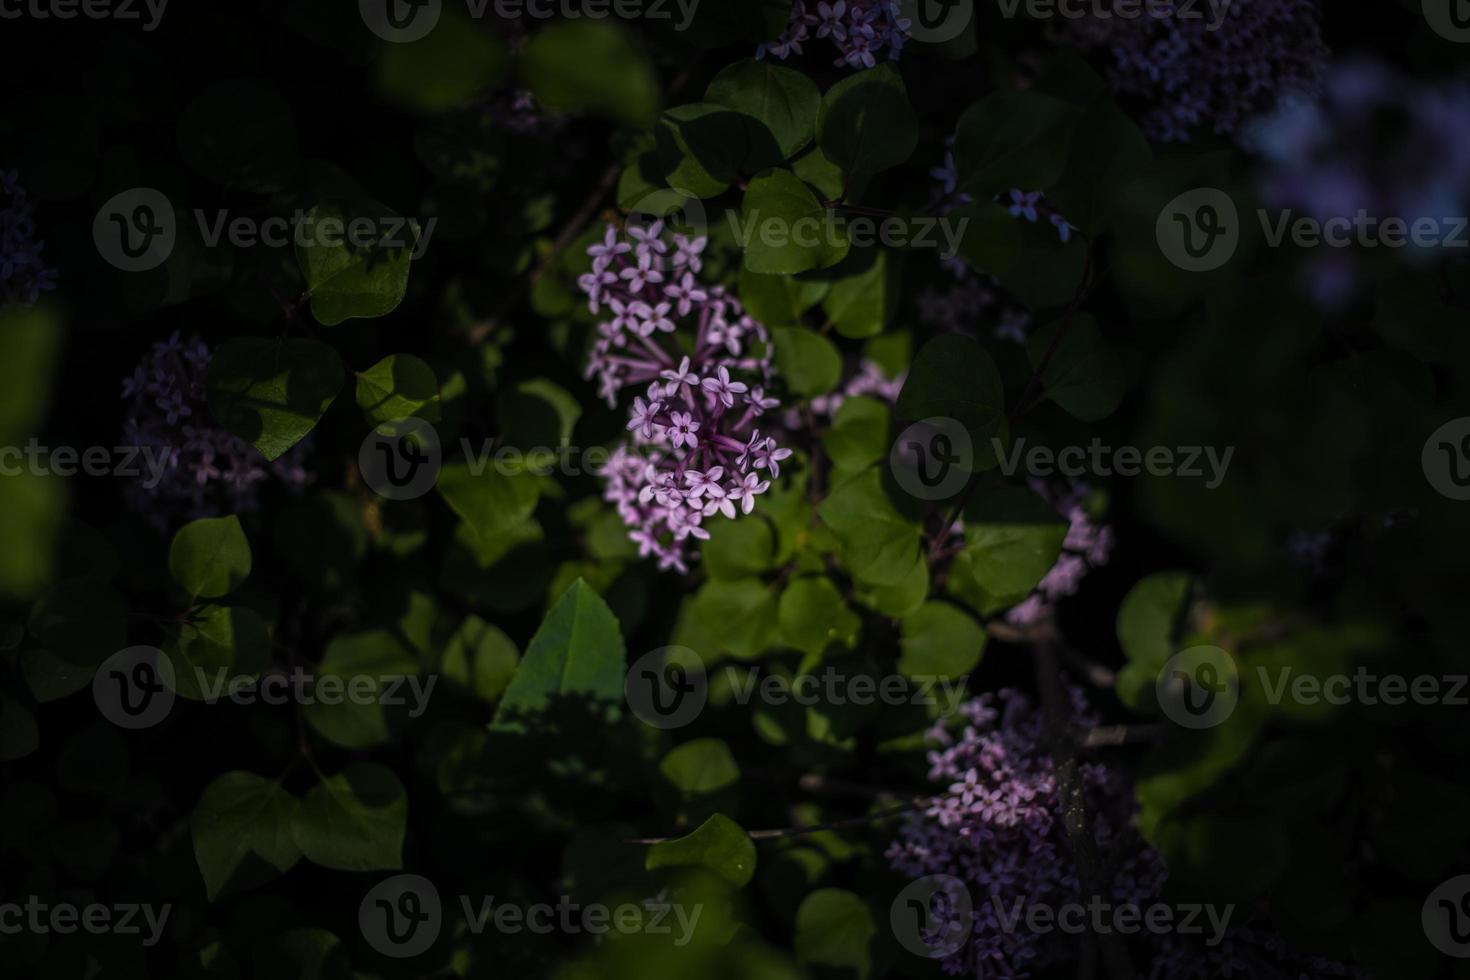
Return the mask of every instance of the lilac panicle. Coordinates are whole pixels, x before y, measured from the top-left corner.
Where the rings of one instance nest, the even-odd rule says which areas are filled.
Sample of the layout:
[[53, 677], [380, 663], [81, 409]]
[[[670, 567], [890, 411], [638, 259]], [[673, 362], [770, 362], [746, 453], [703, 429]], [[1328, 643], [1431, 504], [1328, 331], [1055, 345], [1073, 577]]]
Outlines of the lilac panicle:
[[902, 15], [896, 0], [836, 0], [812, 3], [807, 0], [795, 0], [787, 27], [776, 41], [758, 46], [756, 57], [761, 60], [767, 56], [786, 61], [792, 54], [803, 54], [803, 44], [823, 39], [835, 47], [838, 53], [834, 65], [857, 69], [874, 68], [879, 59], [898, 60], [909, 37], [910, 21]]
[[[1281, 103], [1318, 90], [1328, 52], [1322, 34], [1319, 0], [1237, 0], [1216, 14], [1181, 0], [1173, 0], [1176, 9], [1158, 17], [1133, 5], [1133, 16], [1093, 16], [1066, 22], [1062, 37], [1085, 48], [1105, 50], [1109, 61], [1105, 71], [1114, 92], [1126, 101], [1136, 101], [1141, 107], [1140, 125], [1146, 137], [1157, 142], [1187, 142], [1205, 127], [1222, 136], [1240, 135], [1248, 121]], [[1181, 16], [1187, 6], [1192, 8], [1194, 16]]]
[[1106, 564], [1111, 556], [1113, 541], [1112, 529], [1096, 524], [1089, 516], [1083, 506], [1092, 489], [1085, 484], [1077, 483], [1063, 491], [1059, 491], [1039, 480], [1032, 480], [1031, 488], [1049, 501], [1070, 522], [1060, 556], [1028, 598], [1007, 612], [1006, 619], [1011, 625], [1022, 627], [1032, 626], [1051, 617], [1058, 601], [1077, 592], [1089, 571]]
[[0, 308], [26, 306], [35, 303], [41, 293], [54, 290], [58, 273], [45, 265], [41, 255], [45, 243], [37, 240], [34, 219], [35, 203], [31, 202], [18, 182], [18, 172], [0, 170], [0, 222]]
[[780, 423], [767, 413], [780, 404], [765, 393], [772, 379], [772, 348], [766, 327], [744, 313], [741, 303], [720, 285], [705, 285], [699, 278], [707, 239], [674, 235], [666, 242], [661, 220], [646, 227], [607, 227], [603, 240], [587, 249], [593, 260], [591, 271], [578, 280], [593, 313], [602, 315], [585, 374], [598, 379], [600, 392], [614, 407], [623, 389], [635, 390], [627, 426], [632, 441], [614, 451], [605, 469], [606, 499], [615, 504], [642, 556], [656, 556], [660, 568], [687, 571], [698, 540], [710, 537], [702, 521], [718, 513], [732, 519], [752, 511], [757, 496], [767, 491], [792, 451], [779, 445]]
[[[231, 433], [214, 425], [208, 412], [206, 378], [212, 352], [197, 336], [184, 343], [176, 331], [167, 340], [153, 344], [151, 351], [122, 382], [122, 397], [125, 405], [124, 440], [142, 450], [144, 476], [127, 487], [128, 502], [161, 531], [176, 522], [233, 513], [245, 513], [257, 510], [261, 486], [272, 477], [293, 490], [305, 486], [310, 478], [303, 465], [305, 449], [300, 444], [273, 462], [267, 461], [260, 452]], [[162, 460], [162, 470], [155, 483], [152, 460]]]

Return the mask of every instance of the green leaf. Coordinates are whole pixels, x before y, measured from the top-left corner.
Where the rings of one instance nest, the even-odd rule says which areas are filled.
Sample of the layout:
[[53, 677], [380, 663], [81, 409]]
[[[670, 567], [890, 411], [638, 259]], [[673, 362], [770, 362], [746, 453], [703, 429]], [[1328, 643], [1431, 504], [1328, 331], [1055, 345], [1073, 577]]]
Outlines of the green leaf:
[[901, 285], [897, 262], [889, 264], [887, 251], [878, 250], [866, 270], [859, 274], [842, 279], [835, 283], [823, 301], [822, 308], [840, 335], [852, 338], [866, 338], [882, 332], [896, 311], [901, 293]]
[[705, 94], [706, 101], [729, 108], [764, 127], [779, 149], [779, 158], [760, 163], [747, 172], [752, 172], [779, 164], [811, 142], [814, 137], [821, 95], [813, 81], [804, 73], [764, 60], [749, 58], [724, 68], [711, 82]]
[[296, 843], [307, 859], [323, 867], [346, 871], [396, 870], [402, 867], [402, 850], [407, 818], [407, 802], [403, 785], [390, 769], [373, 763], [359, 763], [322, 780], [306, 796], [292, 828]]
[[796, 914], [794, 947], [799, 961], [805, 964], [852, 969], [861, 980], [869, 976], [873, 966], [873, 944], [878, 931], [870, 909], [858, 895], [844, 889], [824, 888], [812, 892], [801, 903]]
[[248, 772], [230, 771], [213, 779], [194, 808], [191, 820], [194, 853], [205, 882], [208, 897], [213, 902], [237, 876], [244, 887], [259, 884], [292, 868], [302, 855], [292, 830], [300, 814], [300, 801], [285, 790], [278, 781]]
[[307, 213], [306, 234], [298, 237], [295, 248], [298, 265], [310, 292], [312, 313], [321, 324], [331, 327], [352, 318], [380, 318], [396, 309], [406, 294], [410, 264], [421, 233], [417, 223], [407, 220], [375, 201], [359, 200], [349, 205], [330, 203], [316, 205]]
[[845, 399], [833, 417], [831, 428], [823, 435], [823, 444], [835, 467], [840, 470], [853, 471], [865, 468], [884, 459], [888, 453], [892, 440], [891, 432], [892, 414], [887, 404], [879, 399], [863, 396], [853, 396]]
[[999, 486], [976, 494], [964, 509], [965, 539], [964, 562], [956, 565], [955, 575], [968, 579], [980, 591], [979, 611], [989, 614], [1024, 600], [1052, 567], [1060, 555], [1069, 525], [1050, 504], [1025, 487]]
[[437, 112], [461, 106], [498, 87], [506, 76], [510, 59], [505, 43], [493, 33], [483, 30], [452, 4], [447, 4], [440, 20], [427, 35], [414, 41], [389, 43], [383, 49], [376, 65], [378, 86], [390, 100], [422, 112]]
[[504, 444], [524, 450], [565, 447], [571, 444], [574, 429], [582, 414], [582, 406], [565, 388], [545, 378], [534, 378], [517, 384], [513, 388], [503, 393], [497, 401], [497, 411], [500, 419]]
[[601, 597], [579, 578], [553, 606], [527, 648], [523, 660], [499, 704], [492, 729], [513, 732], [527, 732], [530, 719], [547, 711], [556, 700], [569, 697], [592, 699], [612, 709], [622, 700], [625, 666], [625, 647], [619, 623]]
[[420, 358], [404, 354], [388, 355], [365, 371], [357, 374], [356, 401], [370, 424], [377, 424], [417, 416], [431, 423], [440, 419], [440, 390], [437, 376], [432, 368]]
[[714, 814], [687, 837], [652, 845], [646, 854], [645, 866], [648, 871], [670, 867], [704, 867], [718, 874], [738, 888], [745, 886], [754, 874], [757, 861], [756, 848], [748, 835], [738, 824], [721, 814]]
[[[1095, 318], [1089, 314], [1077, 313], [1057, 345], [1042, 377], [1043, 390], [1046, 396], [1075, 418], [1087, 422], [1100, 421], [1113, 413], [1121, 402], [1125, 381], [1122, 361], [1103, 338]], [[1038, 368], [1065, 322], [1060, 320], [1038, 329], [1026, 341], [1027, 353], [1033, 369]]]
[[1030, 309], [1039, 311], [1060, 306], [1076, 295], [1086, 273], [1088, 246], [1083, 237], [1074, 235], [1064, 243], [1049, 222], [1032, 223], [1010, 215], [1005, 207], [992, 202], [958, 208], [950, 217], [962, 230], [960, 250], [966, 261], [977, 270], [996, 277], [1018, 300]]
[[1118, 676], [1119, 699], [1134, 709], [1151, 708], [1156, 704], [1155, 686], [1158, 674], [1176, 651], [1178, 630], [1193, 587], [1193, 577], [1187, 572], [1158, 572], [1145, 577], [1132, 588], [1121, 604], [1116, 625], [1118, 640], [1129, 663]]
[[505, 691], [515, 673], [519, 655], [515, 643], [499, 628], [474, 615], [468, 615], [447, 645], [440, 669], [443, 675], [488, 702], [496, 699]]
[[799, 327], [772, 329], [777, 366], [781, 374], [793, 392], [806, 397], [811, 397], [832, 391], [840, 381], [842, 365], [841, 356], [831, 341], [811, 330]]
[[1003, 385], [999, 372], [990, 356], [974, 338], [960, 334], [944, 334], [927, 343], [916, 356], [895, 407], [895, 415], [904, 422], [917, 422], [932, 418], [952, 418], [970, 435], [972, 461], [968, 468], [977, 474], [996, 466], [998, 459], [992, 440], [1002, 437], [1007, 430]]
[[884, 64], [851, 75], [831, 88], [823, 98], [818, 119], [819, 146], [826, 157], [847, 175], [846, 189], [856, 195], [875, 174], [906, 162], [917, 148], [918, 124], [901, 77], [892, 65]]
[[252, 565], [251, 550], [238, 517], [231, 515], [226, 517], [200, 519], [187, 524], [173, 536], [169, 553], [169, 570], [173, 578], [189, 595], [191, 599], [221, 597], [237, 589], [250, 573]]
[[521, 61], [521, 79], [543, 105], [550, 109], [567, 112], [592, 112], [630, 123], [648, 122], [656, 114], [658, 96], [657, 79], [649, 62], [633, 43], [630, 33], [619, 26], [604, 22], [576, 20], [557, 23], [536, 32], [526, 46]]
[[758, 517], [748, 519], [715, 521], [709, 526], [710, 538], [702, 544], [702, 553], [706, 570], [712, 579], [736, 579], [760, 574], [772, 566], [775, 548], [775, 537], [770, 524]]
[[716, 812], [733, 808], [735, 801], [735, 790], [740, 778], [740, 769], [726, 742], [717, 738], [701, 738], [680, 744], [664, 756], [659, 765], [664, 795], [673, 797], [665, 801], [667, 806], [675, 811], [677, 820], [682, 823], [700, 822]]
[[831, 287], [829, 283], [802, 281], [786, 275], [771, 275], [756, 273], [743, 266], [740, 271], [738, 293], [747, 313], [770, 328], [797, 324], [803, 314], [819, 303]]
[[439, 492], [454, 511], [486, 544], [527, 520], [535, 510], [539, 495], [539, 484], [533, 476], [525, 473], [509, 473], [489, 462], [478, 476], [474, 474], [468, 460], [458, 460], [442, 468], [437, 487]]
[[[410, 711], [427, 707], [417, 702], [422, 689], [412, 686], [408, 679], [418, 680], [419, 665], [412, 652], [392, 633], [382, 629], [353, 634], [340, 634], [331, 640], [315, 672], [314, 699], [302, 708], [302, 714], [312, 729], [334, 744], [351, 749], [362, 749], [387, 743], [406, 725]], [[384, 704], [383, 695], [391, 690], [398, 705]]]
[[[744, 168], [742, 164], [750, 157], [759, 162], [750, 169], [750, 173], [781, 162], [768, 133], [750, 126], [746, 118], [721, 106], [704, 103], [694, 103], [671, 108], [662, 114], [654, 129], [659, 174], [669, 187], [688, 192], [700, 198], [713, 198], [726, 190]], [[752, 136], [765, 136], [767, 147], [751, 145]]]
[[846, 566], [856, 579], [870, 586], [897, 586], [912, 575], [919, 547], [921, 528], [917, 518], [901, 512], [885, 489], [880, 469], [869, 469], [838, 485], [818, 509], [818, 514], [839, 540]]
[[228, 695], [231, 678], [258, 676], [270, 663], [270, 635], [268, 626], [254, 610], [242, 606], [206, 605], [197, 610], [192, 621], [179, 626], [178, 630], [165, 640], [163, 647], [173, 666], [175, 691], [181, 696], [196, 700]]
[[957, 125], [955, 155], [960, 187], [982, 201], [1017, 187], [1027, 190], [1045, 190], [1058, 180], [1066, 169], [1073, 131], [1081, 114], [1080, 109], [1061, 99], [1034, 90], [996, 92], [970, 107], [961, 117]]
[[969, 675], [978, 665], [987, 641], [985, 629], [971, 616], [957, 606], [945, 602], [930, 601], [900, 622], [900, 653], [898, 670], [911, 678], [923, 676], [955, 678]]
[[790, 274], [833, 266], [847, 256], [850, 246], [845, 230], [802, 180], [786, 170], [776, 169], [762, 174], [750, 181], [742, 202], [742, 225], [740, 232], [745, 267], [754, 272], [770, 274]]
[[734, 580], [714, 580], [705, 584], [693, 598], [689, 611], [700, 638], [691, 644], [703, 654], [727, 653], [741, 659], [752, 659], [764, 653], [774, 640], [777, 627], [777, 600], [771, 588], [757, 578], [742, 578]]
[[301, 339], [271, 340], [260, 338], [241, 338], [228, 341], [218, 348], [208, 368], [208, 394], [210, 413], [220, 425], [255, 447], [270, 461], [279, 458], [312, 430], [340, 391], [344, 377], [341, 360], [332, 348], [315, 341]]
[[854, 647], [861, 624], [860, 618], [848, 608], [841, 594], [827, 576], [812, 576], [794, 579], [782, 593], [778, 609], [778, 620], [783, 640], [792, 647], [814, 658], [818, 657], [833, 643], [848, 648]]

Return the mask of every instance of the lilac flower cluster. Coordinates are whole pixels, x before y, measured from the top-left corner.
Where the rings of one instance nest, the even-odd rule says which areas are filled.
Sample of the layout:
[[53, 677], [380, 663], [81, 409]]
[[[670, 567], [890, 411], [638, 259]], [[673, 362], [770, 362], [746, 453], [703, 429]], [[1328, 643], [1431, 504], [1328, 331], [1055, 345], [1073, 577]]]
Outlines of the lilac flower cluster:
[[795, 0], [787, 27], [777, 40], [758, 47], [756, 57], [761, 60], [768, 54], [779, 60], [786, 60], [793, 54], [803, 54], [803, 44], [814, 39], [829, 39], [840, 54], [833, 64], [858, 69], [875, 67], [879, 56], [885, 54], [889, 60], [898, 60], [909, 37], [910, 21], [903, 17], [896, 0], [837, 0], [816, 3], [813, 11], [806, 0]]
[[[1286, 104], [1251, 128], [1246, 144], [1265, 159], [1262, 196], [1270, 207], [1299, 209], [1322, 223], [1343, 217], [1353, 222], [1361, 210], [1377, 220], [1396, 216], [1412, 227], [1418, 219], [1431, 219], [1440, 227], [1446, 215], [1462, 215], [1470, 204], [1470, 131], [1464, 123], [1470, 116], [1470, 84], [1462, 81], [1444, 85], [1413, 81], [1373, 62], [1355, 60], [1335, 64], [1328, 73], [1321, 100]], [[1314, 297], [1325, 307], [1337, 306], [1350, 297], [1361, 279], [1353, 253], [1337, 248], [1314, 264], [1311, 284]]]
[[[957, 734], [944, 719], [932, 727], [928, 737], [940, 747], [929, 753], [929, 778], [949, 788], [921, 811], [909, 816], [886, 854], [892, 868], [908, 876], [948, 875], [962, 880], [971, 891], [973, 919], [970, 942], [943, 960], [944, 972], [972, 977], [1020, 977], [1071, 954], [1062, 935], [1045, 936], [1005, 928], [998, 912], [1017, 905], [1054, 907], [1084, 901], [1066, 834], [1055, 767], [1048, 751], [1044, 715], [1021, 693], [1004, 689], [995, 695], [983, 694], [958, 708], [964, 725]], [[1079, 769], [1100, 852], [1107, 866], [1117, 869], [1108, 885], [1112, 902], [1140, 904], [1160, 892], [1166, 877], [1164, 865], [1131, 827], [1133, 808], [1131, 786], [1110, 768], [1085, 762]], [[1097, 723], [1080, 690], [1072, 689], [1070, 717], [1080, 730]]]
[[304, 448], [301, 444], [271, 463], [252, 446], [211, 423], [207, 405], [206, 374], [212, 351], [197, 336], [184, 343], [176, 331], [167, 340], [153, 344], [151, 352], [121, 384], [127, 414], [123, 429], [126, 442], [165, 462], [161, 479], [136, 481], [126, 490], [130, 504], [161, 531], [174, 522], [257, 510], [261, 485], [272, 476], [291, 489], [303, 488], [310, 478], [303, 465]]
[[44, 243], [36, 241], [36, 229], [33, 216], [35, 206], [18, 182], [18, 172], [0, 171], [0, 216], [0, 308], [34, 304], [41, 293], [53, 290], [56, 285], [57, 271], [46, 267], [41, 255]]
[[615, 451], [604, 471], [608, 482], [604, 498], [615, 504], [642, 556], [656, 556], [660, 568], [686, 572], [697, 540], [710, 537], [701, 521], [718, 513], [732, 519], [752, 511], [756, 497], [768, 490], [792, 451], [778, 443], [779, 425], [760, 421], [780, 401], [765, 394], [772, 377], [772, 348], [767, 328], [743, 312], [740, 302], [722, 287], [699, 282], [707, 239], [673, 235], [672, 255], [660, 220], [646, 227], [629, 227], [624, 235], [610, 225], [602, 242], [589, 247], [593, 270], [579, 279], [594, 314], [604, 314], [585, 374], [599, 379], [599, 392], [614, 406], [619, 391], [630, 386], [643, 390], [634, 400], [627, 426], [633, 441]]
[[1343, 963], [1324, 956], [1307, 955], [1287, 945], [1278, 932], [1259, 926], [1243, 926], [1229, 928], [1224, 940], [1217, 946], [1212, 947], [1174, 935], [1157, 936], [1158, 950], [1152, 962], [1148, 980], [1213, 980], [1238, 977], [1253, 980], [1313, 980], [1317, 978], [1341, 977], [1365, 980], [1365, 974]]
[[1236, 0], [1220, 15], [1182, 16], [1186, 0], [1176, 0], [1169, 12], [1158, 17], [1150, 12], [1132, 16], [1091, 17], [1070, 21], [1062, 28], [1064, 39], [1083, 47], [1106, 49], [1111, 59], [1106, 71], [1112, 88], [1120, 97], [1137, 100], [1141, 106], [1140, 126], [1147, 137], [1157, 142], [1187, 142], [1206, 124], [1221, 137], [1239, 134], [1249, 120], [1300, 94], [1311, 94], [1319, 88], [1328, 51], [1322, 35], [1319, 0]]
[[1069, 527], [1060, 556], [1028, 598], [1007, 612], [1006, 619], [1013, 626], [1024, 627], [1032, 626], [1050, 617], [1058, 600], [1076, 593], [1090, 570], [1107, 563], [1112, 552], [1113, 536], [1110, 528], [1096, 524], [1087, 514], [1083, 505], [1092, 490], [1085, 484], [1076, 484], [1060, 494], [1041, 481], [1033, 480], [1031, 486], [1069, 519]]

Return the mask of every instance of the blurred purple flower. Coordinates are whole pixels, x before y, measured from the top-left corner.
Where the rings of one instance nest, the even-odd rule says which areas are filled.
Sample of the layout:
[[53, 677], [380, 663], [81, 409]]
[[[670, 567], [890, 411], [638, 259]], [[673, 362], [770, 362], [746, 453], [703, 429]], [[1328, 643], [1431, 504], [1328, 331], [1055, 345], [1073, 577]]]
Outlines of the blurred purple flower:
[[45, 244], [37, 240], [34, 219], [35, 204], [29, 200], [19, 181], [18, 171], [0, 171], [0, 308], [27, 306], [35, 303], [42, 292], [52, 291], [56, 288], [57, 272], [45, 265], [41, 254]]

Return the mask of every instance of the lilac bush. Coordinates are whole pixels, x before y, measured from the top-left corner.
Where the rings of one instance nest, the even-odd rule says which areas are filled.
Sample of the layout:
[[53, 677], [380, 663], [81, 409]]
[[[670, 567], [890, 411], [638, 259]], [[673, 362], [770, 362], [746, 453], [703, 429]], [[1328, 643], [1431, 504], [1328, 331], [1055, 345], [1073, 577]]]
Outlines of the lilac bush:
[[[1294, 208], [1323, 223], [1344, 218], [1356, 225], [1360, 211], [1377, 220], [1395, 216], [1412, 227], [1417, 220], [1430, 219], [1439, 227], [1447, 216], [1464, 214], [1470, 198], [1470, 82], [1436, 84], [1408, 79], [1373, 61], [1352, 60], [1334, 64], [1328, 74], [1320, 100], [1289, 102], [1251, 127], [1246, 143], [1263, 158], [1262, 197], [1271, 208]], [[1309, 290], [1320, 306], [1335, 307], [1350, 299], [1361, 279], [1355, 257], [1346, 249], [1331, 249], [1313, 260]]]
[[614, 406], [622, 389], [636, 388], [627, 426], [632, 442], [616, 449], [605, 469], [606, 499], [615, 505], [644, 557], [655, 556], [661, 569], [687, 572], [697, 540], [709, 538], [703, 519], [719, 514], [731, 519], [752, 512], [756, 497], [768, 490], [792, 450], [780, 445], [780, 422], [766, 414], [780, 402], [766, 393], [772, 379], [773, 352], [767, 328], [743, 312], [740, 302], [720, 285], [706, 285], [699, 280], [707, 239], [672, 235], [672, 253], [661, 220], [646, 227], [607, 228], [603, 241], [588, 248], [593, 269], [578, 280], [593, 313], [608, 317], [600, 322], [585, 374], [598, 379], [600, 393]]
[[[908, 817], [886, 855], [892, 868], [908, 876], [948, 875], [963, 881], [971, 892], [973, 923], [969, 943], [942, 960], [946, 973], [975, 977], [1021, 977], [1069, 954], [1060, 936], [1047, 937], [1004, 926], [1000, 915], [1017, 906], [1056, 906], [1084, 901], [1066, 834], [1055, 767], [1048, 751], [1044, 716], [1022, 693], [1008, 689], [971, 699], [958, 709], [964, 725], [957, 734], [945, 719], [933, 725], [928, 738], [939, 746], [928, 754], [930, 780], [948, 788], [924, 809]], [[1116, 872], [1107, 885], [1112, 902], [1137, 904], [1159, 893], [1167, 874], [1157, 854], [1143, 843], [1131, 825], [1133, 806], [1131, 785], [1108, 766], [1086, 763], [1079, 767], [1099, 849]], [[1072, 719], [1080, 732], [1096, 721], [1080, 690], [1071, 689]]]
[[18, 171], [0, 171], [0, 246], [0, 308], [34, 304], [42, 293], [54, 290], [57, 280], [56, 270], [47, 267], [41, 255], [45, 243], [37, 240], [34, 218], [35, 203], [28, 200], [26, 193], [18, 182]]
[[303, 464], [307, 449], [300, 444], [273, 462], [266, 460], [254, 447], [212, 423], [207, 404], [206, 374], [212, 354], [207, 344], [195, 336], [184, 343], [176, 331], [166, 340], [157, 343], [122, 383], [122, 398], [125, 404], [124, 441], [163, 463], [161, 478], [154, 482], [152, 474], [129, 485], [127, 494], [130, 505], [161, 531], [180, 521], [257, 510], [262, 486], [273, 478], [292, 490], [304, 487], [311, 479]]
[[[1132, 16], [1091, 17], [1065, 22], [1063, 38], [1086, 49], [1104, 50], [1108, 59], [1106, 74], [1116, 95], [1139, 104], [1138, 122], [1145, 135], [1156, 142], [1187, 142], [1204, 129], [1220, 136], [1238, 136], [1250, 120], [1284, 101], [1318, 90], [1328, 52], [1321, 29], [1318, 0], [1237, 0], [1222, 11], [1217, 19], [1201, 5], [1187, 5], [1196, 16], [1138, 14], [1137, 4]], [[1173, 5], [1184, 10], [1184, 0]]]
[[803, 44], [815, 41], [827, 41], [837, 49], [836, 65], [859, 69], [875, 67], [879, 58], [898, 59], [909, 36], [910, 21], [903, 17], [896, 0], [836, 0], [812, 4], [804, 0], [795, 0], [787, 27], [776, 41], [758, 46], [756, 58], [770, 57], [781, 60], [804, 53]]
[[1020, 627], [1032, 626], [1051, 617], [1058, 601], [1077, 592], [1089, 571], [1108, 562], [1113, 546], [1112, 529], [1094, 522], [1083, 507], [1092, 489], [1084, 483], [1074, 484], [1064, 490], [1059, 490], [1039, 480], [1032, 480], [1031, 488], [1047, 499], [1069, 522], [1062, 553], [1028, 598], [1007, 612], [1006, 619], [1010, 624]]

